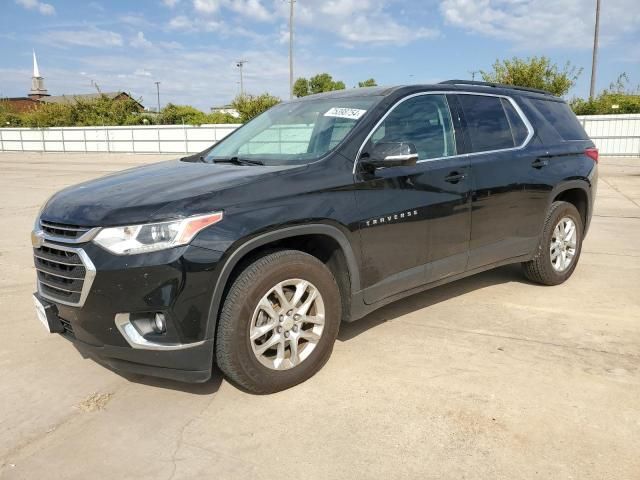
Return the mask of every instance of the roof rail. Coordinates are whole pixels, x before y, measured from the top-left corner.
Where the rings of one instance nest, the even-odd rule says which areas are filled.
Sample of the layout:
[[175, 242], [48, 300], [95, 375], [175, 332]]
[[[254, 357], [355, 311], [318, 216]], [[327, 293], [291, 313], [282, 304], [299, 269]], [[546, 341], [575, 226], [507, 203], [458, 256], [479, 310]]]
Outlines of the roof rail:
[[525, 87], [510, 85], [487, 82], [480, 81], [466, 80], [461, 80], [456, 79], [452, 80], [448, 80], [440, 82], [440, 84], [455, 85], [468, 85], [490, 87], [495, 88], [514, 89], [512, 90], [526, 91], [541, 94], [554, 96], [554, 94], [550, 92], [545, 90]]

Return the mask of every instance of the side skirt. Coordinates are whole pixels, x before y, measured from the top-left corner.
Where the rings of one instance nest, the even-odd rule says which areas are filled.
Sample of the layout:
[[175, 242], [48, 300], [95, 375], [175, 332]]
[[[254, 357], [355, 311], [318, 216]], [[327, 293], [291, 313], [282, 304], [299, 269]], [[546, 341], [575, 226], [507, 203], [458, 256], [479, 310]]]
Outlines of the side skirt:
[[373, 304], [366, 304], [364, 300], [364, 294], [365, 290], [361, 290], [353, 295], [352, 302], [351, 313], [346, 322], [353, 322], [386, 305], [415, 294], [473, 275], [502, 266], [510, 264], [523, 262], [531, 260], [531, 255], [529, 254], [507, 259], [467, 271], [425, 284], [385, 298]]

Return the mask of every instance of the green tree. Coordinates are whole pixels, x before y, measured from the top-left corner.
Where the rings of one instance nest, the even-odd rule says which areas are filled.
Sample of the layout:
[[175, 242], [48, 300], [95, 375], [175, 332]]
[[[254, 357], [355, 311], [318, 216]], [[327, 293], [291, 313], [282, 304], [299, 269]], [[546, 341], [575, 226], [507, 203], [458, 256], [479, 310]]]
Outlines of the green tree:
[[566, 95], [573, 86], [582, 72], [582, 68], [578, 68], [567, 62], [562, 68], [555, 64], [547, 57], [539, 57], [535, 56], [524, 59], [516, 57], [510, 59], [496, 60], [490, 71], [480, 71], [484, 81], [495, 83], [542, 89], [550, 92], [558, 96]]
[[378, 86], [377, 82], [372, 78], [371, 78], [364, 81], [358, 82], [358, 86], [359, 88], [368, 87], [373, 87]]
[[615, 82], [592, 99], [586, 99], [576, 98], [571, 101], [571, 106], [577, 115], [616, 114], [621, 114], [640, 113], [640, 87], [630, 88], [630, 80], [626, 73], [622, 73]]
[[211, 124], [235, 124], [240, 123], [240, 119], [228, 113], [213, 112], [206, 115], [206, 123]]
[[282, 101], [278, 98], [267, 93], [255, 96], [246, 94], [237, 96], [230, 105], [240, 113], [240, 120], [243, 124]]
[[308, 79], [304, 78], [298, 78], [294, 85], [294, 95], [297, 97], [301, 97], [309, 95], [338, 90], [342, 90], [346, 88], [345, 82], [339, 81], [335, 81], [331, 75], [327, 73], [320, 73]]
[[8, 103], [0, 99], [0, 128], [4, 128], [17, 127], [22, 126], [22, 119], [20, 114], [15, 113]]
[[296, 97], [303, 97], [309, 95], [309, 81], [305, 78], [298, 78], [295, 82], [293, 86], [293, 92]]
[[161, 111], [158, 117], [158, 123], [168, 125], [181, 124], [183, 123], [189, 125], [201, 125], [202, 123], [206, 123], [206, 115], [201, 111], [191, 106], [168, 103]]
[[315, 94], [337, 90], [342, 90], [346, 88], [344, 82], [340, 81], [334, 81], [332, 76], [327, 73], [322, 73], [309, 78], [309, 87], [311, 94]]
[[95, 99], [71, 98], [65, 103], [40, 103], [33, 109], [19, 115], [23, 126], [32, 127], [84, 126], [118, 125], [126, 125], [136, 121], [136, 116], [140, 114], [138, 103], [134, 100], [129, 98], [123, 99], [113, 99], [103, 95]]

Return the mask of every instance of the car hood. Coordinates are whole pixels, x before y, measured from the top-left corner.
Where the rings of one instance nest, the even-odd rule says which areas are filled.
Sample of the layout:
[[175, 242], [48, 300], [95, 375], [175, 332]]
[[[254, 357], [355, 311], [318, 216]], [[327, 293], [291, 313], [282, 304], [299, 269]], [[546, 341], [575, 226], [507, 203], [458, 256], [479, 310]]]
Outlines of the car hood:
[[[296, 167], [286, 166], [271, 167], [259, 166], [244, 166], [173, 160], [123, 171], [67, 188], [54, 195], [43, 208], [41, 218], [54, 222], [84, 226], [109, 226], [140, 223], [181, 217], [220, 209], [225, 207], [221, 192], [271, 176]], [[206, 211], [186, 211], [177, 205], [190, 199], [207, 197], [208, 202], [198, 202], [199, 208]], [[170, 207], [176, 204], [175, 210]]]

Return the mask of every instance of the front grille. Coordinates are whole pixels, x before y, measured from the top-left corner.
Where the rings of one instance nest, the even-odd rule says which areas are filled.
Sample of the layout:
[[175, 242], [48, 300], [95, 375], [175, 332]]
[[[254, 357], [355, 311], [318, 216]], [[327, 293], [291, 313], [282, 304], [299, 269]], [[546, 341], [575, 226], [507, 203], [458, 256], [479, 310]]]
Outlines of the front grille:
[[64, 239], [71, 240], [79, 239], [88, 233], [92, 229], [88, 227], [83, 227], [76, 225], [72, 225], [40, 220], [40, 226], [45, 235], [58, 238], [62, 240]]
[[37, 273], [39, 292], [46, 298], [73, 306], [81, 306], [93, 280], [95, 269], [86, 255], [82, 250], [46, 243], [38, 248], [34, 248], [34, 262]]

